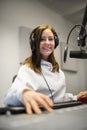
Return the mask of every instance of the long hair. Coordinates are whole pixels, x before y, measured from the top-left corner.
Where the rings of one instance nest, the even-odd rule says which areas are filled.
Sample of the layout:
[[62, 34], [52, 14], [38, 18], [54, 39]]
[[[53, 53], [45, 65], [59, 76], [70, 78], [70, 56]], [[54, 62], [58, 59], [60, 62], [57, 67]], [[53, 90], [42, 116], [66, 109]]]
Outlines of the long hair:
[[[36, 72], [39, 73], [41, 72], [41, 57], [42, 59], [40, 52], [40, 43], [42, 34], [44, 30], [49, 29], [51, 30], [54, 36], [55, 36], [55, 32], [56, 33], [54, 29], [52, 29], [54, 28], [48, 25], [42, 25], [37, 27], [31, 32], [30, 37], [30, 43], [32, 52], [31, 56], [26, 59], [25, 58], [24, 64], [26, 64], [32, 69]], [[54, 52], [53, 52], [49, 55], [48, 60], [51, 64], [52, 62], [53, 68], [53, 72], [58, 71], [59, 71], [59, 66], [57, 62], [56, 61], [55, 57], [54, 56]]]

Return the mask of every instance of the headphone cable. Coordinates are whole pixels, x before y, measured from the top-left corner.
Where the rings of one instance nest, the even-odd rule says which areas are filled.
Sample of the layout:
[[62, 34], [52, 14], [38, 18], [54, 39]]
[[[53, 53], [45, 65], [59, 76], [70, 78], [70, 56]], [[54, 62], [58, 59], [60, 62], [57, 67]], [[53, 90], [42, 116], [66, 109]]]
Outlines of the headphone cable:
[[46, 84], [50, 92], [53, 103], [55, 103], [54, 100], [54, 98], [50, 87], [43, 73], [41, 71], [41, 73]]

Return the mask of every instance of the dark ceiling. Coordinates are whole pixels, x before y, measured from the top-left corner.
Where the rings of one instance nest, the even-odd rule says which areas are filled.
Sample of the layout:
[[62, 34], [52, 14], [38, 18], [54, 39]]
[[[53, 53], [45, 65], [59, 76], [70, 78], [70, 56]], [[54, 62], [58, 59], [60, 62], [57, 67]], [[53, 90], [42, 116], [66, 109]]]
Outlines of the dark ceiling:
[[63, 16], [70, 21], [75, 24], [83, 23], [82, 22], [85, 10], [86, 4], [87, 4], [87, 0], [38, 0], [39, 2], [48, 8], [59, 14]]

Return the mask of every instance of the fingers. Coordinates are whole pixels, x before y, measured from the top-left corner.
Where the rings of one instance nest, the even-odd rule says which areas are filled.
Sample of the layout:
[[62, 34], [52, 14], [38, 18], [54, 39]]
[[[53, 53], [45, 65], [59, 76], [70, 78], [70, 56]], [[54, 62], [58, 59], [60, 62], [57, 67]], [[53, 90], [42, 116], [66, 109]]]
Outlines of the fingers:
[[46, 110], [50, 112], [52, 112], [52, 108], [51, 107], [53, 104], [51, 100], [46, 96], [44, 94], [38, 93], [34, 91], [29, 92], [31, 91], [25, 93], [23, 98], [24, 100], [24, 104], [26, 108], [26, 112], [29, 114], [32, 114], [33, 112], [37, 114], [41, 114], [42, 112], [40, 108], [41, 105], [45, 110]]
[[52, 112], [52, 107], [51, 109], [52, 103], [52, 102], [48, 97], [44, 97], [46, 96], [40, 94], [38, 97], [39, 98], [34, 98], [28, 102], [31, 107], [29, 108], [29, 112], [27, 113], [30, 113], [30, 108], [33, 112], [34, 110], [34, 113], [39, 114], [43, 113], [42, 112], [40, 108], [40, 105], [42, 107], [49, 112]]
[[53, 106], [53, 102], [50, 100], [52, 99], [50, 99], [46, 96], [42, 94], [40, 94], [41, 98], [40, 98], [39, 102], [43, 108], [45, 108], [47, 111], [52, 112], [53, 111], [52, 106]]
[[32, 114], [33, 112], [37, 114], [41, 114], [42, 113], [37, 103], [33, 100], [33, 101], [29, 103], [29, 101], [26, 105], [26, 111], [28, 114]]
[[53, 104], [52, 100], [48, 97], [42, 94], [40, 94], [43, 99], [49, 106], [53, 106]]
[[32, 98], [30, 97], [26, 97], [28, 98], [24, 100], [24, 104], [26, 109], [26, 111], [28, 114], [32, 114], [33, 112], [37, 114], [41, 114], [42, 113], [37, 102]]
[[29, 114], [32, 114], [32, 110], [30, 105], [27, 101], [27, 103], [25, 103], [26, 112]]

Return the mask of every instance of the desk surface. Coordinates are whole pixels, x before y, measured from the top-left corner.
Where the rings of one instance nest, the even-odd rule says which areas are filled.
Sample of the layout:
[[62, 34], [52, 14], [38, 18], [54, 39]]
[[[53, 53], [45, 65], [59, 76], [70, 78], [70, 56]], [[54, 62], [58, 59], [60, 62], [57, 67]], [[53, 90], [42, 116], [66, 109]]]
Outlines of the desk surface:
[[17, 129], [22, 130], [36, 130], [34, 129], [41, 130], [87, 130], [87, 104], [82, 104], [84, 105], [80, 105], [71, 107], [56, 109], [51, 113], [49, 113], [45, 111], [44, 110], [43, 114], [39, 115], [33, 114], [34, 115], [29, 115], [25, 113], [12, 115], [9, 114], [5, 115], [0, 115], [0, 130], [19, 130]]

